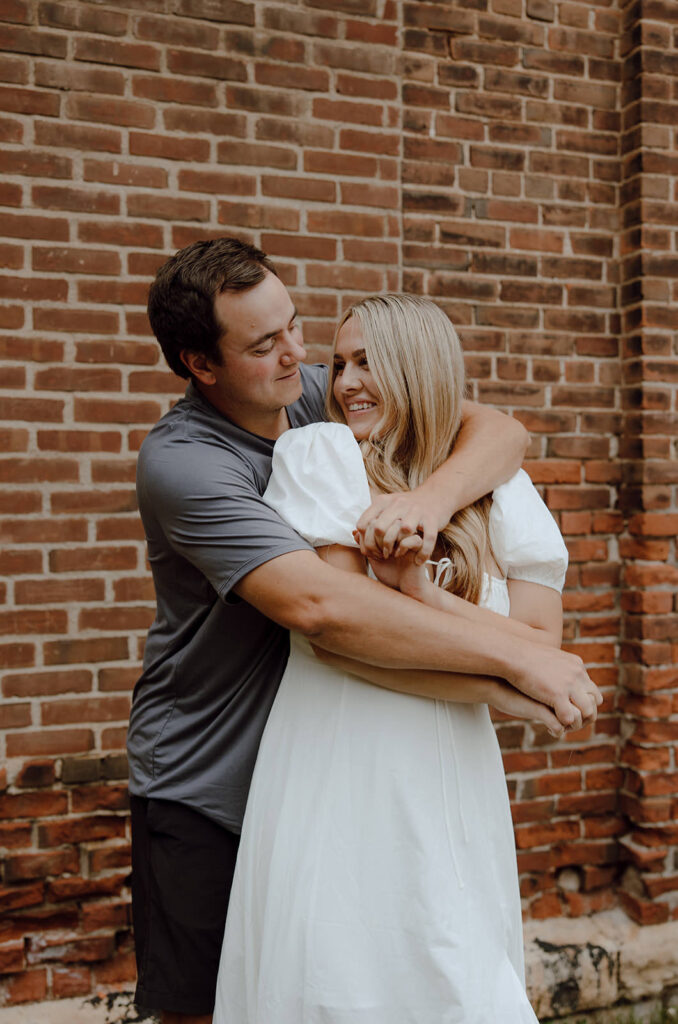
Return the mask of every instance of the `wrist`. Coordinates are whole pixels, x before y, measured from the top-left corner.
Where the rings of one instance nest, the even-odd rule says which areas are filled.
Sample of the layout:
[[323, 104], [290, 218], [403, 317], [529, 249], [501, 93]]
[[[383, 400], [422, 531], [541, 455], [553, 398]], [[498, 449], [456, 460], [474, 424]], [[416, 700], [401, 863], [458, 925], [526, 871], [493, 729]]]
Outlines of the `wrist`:
[[440, 471], [436, 471], [416, 489], [425, 494], [428, 507], [433, 509], [438, 519], [438, 528], [442, 529], [462, 506], [458, 501], [458, 497], [448, 472], [445, 477], [436, 475]]
[[436, 589], [428, 578], [425, 566], [422, 566], [417, 576], [411, 579], [406, 579], [401, 582], [400, 589], [402, 593], [422, 603], [430, 603], [431, 591]]

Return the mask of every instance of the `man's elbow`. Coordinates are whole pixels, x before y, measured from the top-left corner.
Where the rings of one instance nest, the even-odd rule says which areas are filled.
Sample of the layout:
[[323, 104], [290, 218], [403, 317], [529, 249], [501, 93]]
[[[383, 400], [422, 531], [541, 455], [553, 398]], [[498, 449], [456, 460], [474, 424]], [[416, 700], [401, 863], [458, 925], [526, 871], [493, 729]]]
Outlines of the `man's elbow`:
[[296, 597], [280, 609], [275, 617], [279, 624], [292, 631], [297, 632], [311, 639], [319, 637], [326, 631], [328, 624], [331, 620], [330, 602], [322, 595], [312, 593]]
[[530, 439], [529, 433], [523, 424], [514, 417], [510, 417], [515, 439], [516, 450], [522, 463], [526, 455]]

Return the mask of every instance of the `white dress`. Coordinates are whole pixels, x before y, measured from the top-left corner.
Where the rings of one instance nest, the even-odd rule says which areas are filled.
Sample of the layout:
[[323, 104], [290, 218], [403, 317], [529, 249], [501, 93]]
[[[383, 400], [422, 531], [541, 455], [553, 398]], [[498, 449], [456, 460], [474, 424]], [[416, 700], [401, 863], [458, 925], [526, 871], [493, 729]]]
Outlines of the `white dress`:
[[[458, 704], [404, 695], [365, 683], [317, 661], [303, 637], [292, 635], [290, 658], [260, 746], [245, 816], [220, 965], [214, 1024], [537, 1024], [524, 989], [521, 913], [513, 829], [500, 751], [487, 706]], [[276, 445], [272, 478], [265, 496], [311, 543], [352, 543], [351, 529], [370, 498], [360, 452], [348, 428], [335, 424], [316, 424], [286, 432]], [[494, 493], [491, 532], [495, 557], [510, 575], [560, 588], [568, 556], [554, 521], [523, 471]], [[509, 607], [506, 581], [487, 577], [483, 605], [506, 615]]]

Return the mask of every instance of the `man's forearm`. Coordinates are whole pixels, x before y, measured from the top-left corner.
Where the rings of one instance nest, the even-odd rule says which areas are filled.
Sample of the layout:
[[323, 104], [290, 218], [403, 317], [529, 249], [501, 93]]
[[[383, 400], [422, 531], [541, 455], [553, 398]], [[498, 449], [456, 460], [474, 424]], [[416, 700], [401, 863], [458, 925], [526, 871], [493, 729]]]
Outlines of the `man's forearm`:
[[455, 443], [453, 455], [420, 486], [431, 494], [433, 501], [449, 502], [450, 516], [493, 490], [516, 473], [524, 459], [529, 438], [526, 429], [516, 420], [488, 407], [466, 402], [464, 406], [464, 419]]
[[521, 645], [516, 638], [485, 624], [469, 624], [466, 620], [426, 606], [365, 577], [342, 574], [321, 598], [318, 616], [306, 633], [315, 644], [328, 650], [374, 665], [394, 669], [422, 669], [485, 675], [512, 679], [519, 671]]
[[525, 642], [484, 624], [470, 624], [462, 619], [428, 607], [361, 575], [344, 572], [322, 562], [314, 552], [298, 551], [278, 557], [251, 571], [235, 588], [239, 595], [279, 624], [302, 633], [318, 646], [368, 663], [390, 668], [439, 670], [501, 677], [532, 698], [553, 707], [563, 725], [570, 726], [581, 710], [580, 720], [595, 714], [597, 690], [584, 671], [581, 659], [553, 648]]

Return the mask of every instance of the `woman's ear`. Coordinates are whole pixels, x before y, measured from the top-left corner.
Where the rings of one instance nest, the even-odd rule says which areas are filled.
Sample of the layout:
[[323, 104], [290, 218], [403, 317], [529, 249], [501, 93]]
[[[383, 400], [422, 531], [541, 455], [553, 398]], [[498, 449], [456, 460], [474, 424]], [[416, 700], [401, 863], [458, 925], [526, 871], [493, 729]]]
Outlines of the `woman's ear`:
[[205, 385], [210, 386], [216, 382], [216, 378], [214, 373], [211, 368], [211, 363], [206, 354], [185, 349], [181, 351], [180, 356], [181, 360], [187, 368], [192, 377]]

